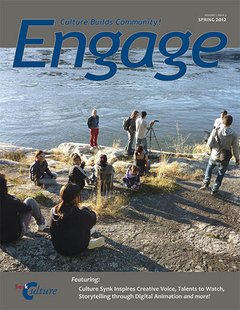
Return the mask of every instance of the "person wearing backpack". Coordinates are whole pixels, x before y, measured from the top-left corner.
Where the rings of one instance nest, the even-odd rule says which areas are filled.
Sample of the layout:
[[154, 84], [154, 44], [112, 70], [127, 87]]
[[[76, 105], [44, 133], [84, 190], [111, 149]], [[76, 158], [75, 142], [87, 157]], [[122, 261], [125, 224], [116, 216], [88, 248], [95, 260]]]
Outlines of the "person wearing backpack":
[[211, 134], [208, 140], [207, 144], [211, 150], [211, 155], [205, 173], [205, 177], [202, 185], [200, 189], [203, 190], [209, 187], [213, 170], [217, 165], [218, 169], [218, 174], [212, 189], [211, 195], [215, 195], [217, 193], [220, 187], [225, 173], [228, 167], [233, 152], [237, 167], [239, 164], [239, 143], [237, 134], [232, 130], [231, 126], [233, 119], [231, 115], [225, 115], [223, 118], [223, 126], [214, 129]]
[[42, 150], [38, 150], [35, 155], [35, 162], [31, 165], [30, 170], [30, 177], [33, 182], [34, 180], [35, 185], [39, 186], [44, 185], [55, 185], [56, 183], [57, 173], [53, 172], [52, 173], [48, 167], [48, 163], [45, 159], [45, 154]]
[[128, 136], [128, 140], [127, 144], [125, 148], [127, 155], [133, 155], [134, 151], [133, 148], [133, 144], [135, 136], [136, 130], [136, 120], [138, 116], [139, 112], [136, 110], [134, 110], [129, 117], [129, 118], [124, 119], [123, 123], [123, 127], [125, 131], [126, 129]]

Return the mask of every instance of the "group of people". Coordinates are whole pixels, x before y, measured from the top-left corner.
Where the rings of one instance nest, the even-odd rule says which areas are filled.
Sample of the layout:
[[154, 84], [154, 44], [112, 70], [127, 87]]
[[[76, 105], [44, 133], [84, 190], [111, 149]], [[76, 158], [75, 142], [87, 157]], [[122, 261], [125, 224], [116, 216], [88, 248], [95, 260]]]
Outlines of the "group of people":
[[[91, 238], [91, 235], [94, 231], [94, 226], [96, 223], [96, 214], [92, 211], [90, 207], [86, 208], [79, 208], [79, 204], [81, 200], [80, 189], [78, 185], [69, 182], [69, 183], [63, 186], [60, 191], [61, 202], [50, 210], [50, 232], [53, 245], [57, 252], [63, 255], [77, 255], [87, 249], [92, 249], [103, 246], [105, 243], [104, 237], [95, 238]], [[43, 231], [46, 227], [46, 221], [36, 200], [29, 197], [22, 202], [15, 197], [8, 194], [7, 182], [4, 175], [0, 175], [0, 209], [1, 213], [0, 224], [0, 243], [3, 244], [14, 242], [22, 238], [22, 236], [28, 232], [31, 219], [33, 217], [38, 227], [38, 231]]]

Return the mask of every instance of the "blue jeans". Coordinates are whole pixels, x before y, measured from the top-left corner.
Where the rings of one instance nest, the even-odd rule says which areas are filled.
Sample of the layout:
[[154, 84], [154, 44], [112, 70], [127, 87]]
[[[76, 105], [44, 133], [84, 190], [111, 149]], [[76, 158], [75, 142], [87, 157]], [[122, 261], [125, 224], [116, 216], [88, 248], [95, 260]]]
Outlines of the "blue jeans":
[[147, 143], [147, 138], [137, 138], [136, 145], [136, 147], [141, 144], [142, 145], [144, 149], [144, 153], [147, 155], [148, 154]]
[[227, 162], [222, 162], [214, 160], [210, 158], [205, 172], [204, 184], [205, 184], [208, 186], [210, 183], [213, 170], [217, 165], [218, 169], [218, 174], [213, 187], [212, 190], [213, 191], [218, 191], [218, 190], [220, 187], [225, 173], [228, 167], [229, 161]]

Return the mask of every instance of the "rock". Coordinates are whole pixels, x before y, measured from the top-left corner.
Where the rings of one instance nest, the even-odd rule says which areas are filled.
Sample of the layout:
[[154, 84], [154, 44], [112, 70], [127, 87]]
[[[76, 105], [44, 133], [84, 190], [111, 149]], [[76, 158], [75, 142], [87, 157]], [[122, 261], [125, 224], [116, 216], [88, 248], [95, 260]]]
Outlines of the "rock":
[[0, 157], [0, 165], [7, 166], [19, 166], [20, 164], [21, 163], [14, 161], [5, 159], [1, 159]]

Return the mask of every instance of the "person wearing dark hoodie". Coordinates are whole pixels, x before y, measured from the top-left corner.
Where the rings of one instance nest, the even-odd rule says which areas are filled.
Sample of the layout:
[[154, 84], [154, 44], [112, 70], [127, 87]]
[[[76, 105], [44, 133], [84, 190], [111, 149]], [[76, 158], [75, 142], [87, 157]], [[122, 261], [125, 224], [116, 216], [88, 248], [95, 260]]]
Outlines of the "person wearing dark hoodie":
[[95, 171], [97, 179], [97, 185], [98, 183], [100, 190], [101, 188], [101, 194], [103, 195], [107, 195], [111, 193], [113, 186], [113, 182], [114, 170], [112, 166], [113, 165], [108, 164], [107, 160], [107, 156], [105, 154], [101, 154], [103, 155], [100, 155], [100, 160], [95, 167]]
[[205, 173], [205, 177], [203, 181], [203, 184], [200, 189], [202, 190], [209, 187], [213, 170], [217, 165], [218, 169], [217, 177], [213, 186], [211, 194], [214, 195], [217, 193], [220, 187], [225, 173], [228, 167], [233, 152], [234, 158], [235, 156], [236, 165], [239, 165], [239, 143], [237, 134], [232, 130], [231, 126], [233, 119], [231, 115], [225, 115], [223, 118], [223, 126], [214, 129], [211, 134], [208, 140], [207, 145], [211, 148], [211, 153], [209, 161]]
[[56, 183], [57, 173], [53, 172], [51, 172], [48, 166], [48, 164], [45, 158], [45, 154], [42, 150], [38, 150], [35, 155], [35, 162], [31, 165], [30, 170], [30, 177], [33, 182], [34, 180], [35, 185], [39, 186], [44, 185], [55, 185]]
[[34, 218], [38, 226], [38, 231], [43, 231], [46, 226], [46, 222], [36, 201], [32, 198], [28, 198], [24, 200], [24, 203], [15, 197], [8, 194], [7, 181], [5, 178], [5, 176], [0, 174], [0, 244], [7, 244], [16, 241], [21, 238], [24, 234], [28, 232], [30, 223], [32, 217]]
[[88, 208], [85, 207], [81, 209], [78, 207], [81, 200], [80, 193], [80, 189], [78, 185], [69, 183], [62, 187], [60, 191], [61, 201], [58, 205], [51, 209], [50, 229], [51, 239], [55, 250], [62, 255], [69, 256], [77, 255], [87, 249], [92, 249], [103, 246], [105, 243], [104, 237], [100, 237], [96, 239], [91, 239], [91, 230], [96, 223], [96, 214]]
[[76, 184], [81, 188], [79, 189], [83, 189], [85, 185], [85, 180], [88, 179], [87, 175], [84, 169], [85, 165], [85, 162], [81, 160], [81, 158], [77, 153], [75, 153], [71, 156], [73, 164], [69, 171], [69, 182]]

